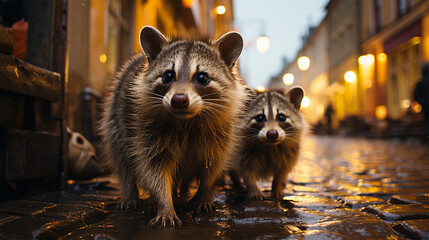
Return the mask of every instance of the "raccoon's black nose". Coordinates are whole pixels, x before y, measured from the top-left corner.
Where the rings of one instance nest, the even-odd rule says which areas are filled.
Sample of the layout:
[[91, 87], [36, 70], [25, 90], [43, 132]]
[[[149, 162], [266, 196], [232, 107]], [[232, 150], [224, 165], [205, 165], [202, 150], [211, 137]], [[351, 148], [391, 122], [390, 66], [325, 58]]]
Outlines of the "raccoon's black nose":
[[189, 99], [187, 95], [181, 94], [174, 94], [171, 100], [171, 106], [176, 109], [184, 109], [188, 107], [189, 103]]
[[269, 130], [266, 135], [267, 139], [274, 140], [278, 138], [279, 136], [278, 132], [275, 130]]

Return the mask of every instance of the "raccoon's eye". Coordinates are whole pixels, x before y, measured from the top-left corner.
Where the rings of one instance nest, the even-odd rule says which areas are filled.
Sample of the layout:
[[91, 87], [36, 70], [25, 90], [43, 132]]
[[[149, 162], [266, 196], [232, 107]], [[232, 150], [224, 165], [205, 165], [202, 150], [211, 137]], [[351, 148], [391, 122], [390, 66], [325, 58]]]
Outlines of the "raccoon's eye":
[[254, 117], [254, 118], [256, 122], [261, 123], [265, 121], [266, 121], [266, 116], [264, 114], [260, 114]]
[[287, 118], [285, 115], [280, 113], [280, 114], [277, 115], [277, 120], [281, 122], [285, 122]]
[[196, 79], [199, 84], [204, 85], [208, 85], [208, 84], [210, 81], [207, 74], [203, 72], [198, 72], [196, 75]]
[[171, 70], [167, 70], [164, 74], [162, 78], [162, 82], [165, 84], [169, 83], [175, 80], [175, 72]]

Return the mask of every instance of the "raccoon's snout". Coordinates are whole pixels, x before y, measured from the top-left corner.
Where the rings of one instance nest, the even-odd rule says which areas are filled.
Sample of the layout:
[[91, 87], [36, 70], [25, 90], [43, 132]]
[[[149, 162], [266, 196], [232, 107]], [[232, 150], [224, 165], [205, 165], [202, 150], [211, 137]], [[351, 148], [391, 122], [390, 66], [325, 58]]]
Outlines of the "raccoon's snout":
[[277, 130], [270, 130], [268, 131], [267, 131], [266, 135], [267, 139], [272, 140], [276, 140], [279, 136], [279, 134]]
[[171, 99], [171, 106], [176, 109], [186, 109], [189, 105], [189, 99], [187, 95], [183, 94], [174, 94], [172, 98]]

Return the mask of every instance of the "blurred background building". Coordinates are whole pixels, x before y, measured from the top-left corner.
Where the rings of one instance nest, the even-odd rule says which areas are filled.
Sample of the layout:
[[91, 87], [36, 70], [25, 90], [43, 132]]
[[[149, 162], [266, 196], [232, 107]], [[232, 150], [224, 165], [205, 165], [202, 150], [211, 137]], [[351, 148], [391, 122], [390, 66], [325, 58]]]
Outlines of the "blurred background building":
[[[304, 43], [295, 60], [285, 64], [280, 73], [271, 79], [268, 87], [284, 88], [292, 85], [300, 85], [304, 87], [309, 104], [304, 106], [303, 112], [310, 123], [315, 126], [315, 131], [326, 131], [327, 116], [332, 116], [332, 127], [343, 133], [365, 133], [374, 135], [423, 134], [423, 124], [420, 105], [413, 100], [413, 92], [416, 84], [421, 77], [421, 65], [429, 60], [429, 0], [363, 0], [359, 1], [345, 0], [331, 0], [326, 7], [327, 14], [324, 19], [318, 26], [310, 27], [308, 35], [303, 38]], [[303, 69], [298, 65], [302, 57], [308, 57], [309, 63], [308, 69]]]

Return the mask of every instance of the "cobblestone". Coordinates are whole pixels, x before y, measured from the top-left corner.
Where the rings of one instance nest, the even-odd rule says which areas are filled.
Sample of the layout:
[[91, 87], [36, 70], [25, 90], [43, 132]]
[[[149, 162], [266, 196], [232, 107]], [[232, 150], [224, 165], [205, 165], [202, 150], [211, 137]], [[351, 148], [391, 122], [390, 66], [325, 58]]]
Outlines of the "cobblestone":
[[[183, 222], [183, 226], [174, 228], [148, 227], [148, 222], [155, 214], [147, 212], [145, 206], [135, 211], [119, 211], [116, 207], [120, 194], [115, 178], [101, 178], [91, 181], [70, 185], [70, 191], [55, 192], [0, 204], [0, 239], [50, 239], [54, 238], [69, 239], [138, 239], [142, 238], [155, 239], [276, 239], [280, 238], [291, 239], [429, 239], [429, 147], [415, 141], [362, 139], [323, 136], [312, 136], [305, 141], [299, 163], [294, 171], [289, 177], [283, 200], [279, 202], [269, 200], [259, 201], [244, 201], [244, 197], [228, 187], [218, 187], [214, 198], [217, 208], [215, 213], [200, 215], [186, 209], [177, 209], [177, 213]], [[270, 181], [262, 181], [257, 183], [266, 198], [270, 195]]]

